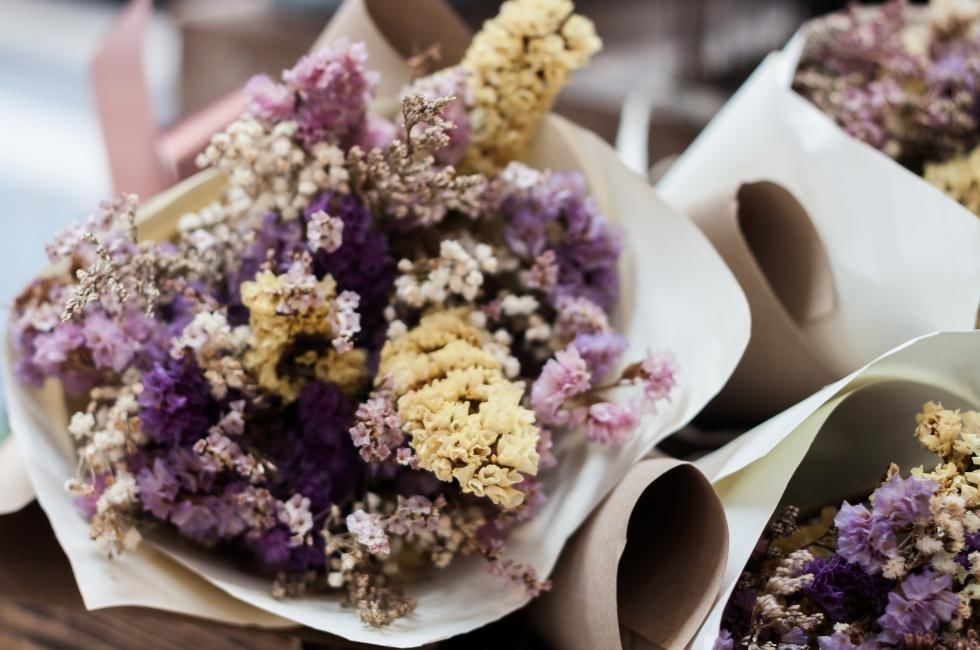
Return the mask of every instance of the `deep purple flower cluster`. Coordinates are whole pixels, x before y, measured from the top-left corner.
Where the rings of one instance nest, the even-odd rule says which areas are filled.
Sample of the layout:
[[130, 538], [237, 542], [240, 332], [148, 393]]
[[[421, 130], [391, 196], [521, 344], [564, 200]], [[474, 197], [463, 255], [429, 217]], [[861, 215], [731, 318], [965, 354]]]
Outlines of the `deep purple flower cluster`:
[[510, 248], [521, 260], [532, 261], [550, 249], [555, 252], [558, 271], [557, 282], [549, 294], [554, 305], [563, 297], [584, 297], [607, 310], [617, 301], [619, 286], [617, 264], [622, 248], [621, 234], [599, 211], [593, 198], [588, 195], [584, 177], [579, 172], [549, 172], [527, 186], [511, 185], [499, 202], [498, 209], [507, 221], [505, 235]]
[[388, 239], [377, 227], [372, 215], [357, 196], [326, 193], [305, 210], [306, 218], [318, 211], [324, 211], [332, 217], [340, 219], [344, 225], [341, 246], [335, 251], [318, 250], [313, 257], [313, 271], [319, 277], [329, 273], [336, 281], [339, 290], [353, 291], [360, 296], [361, 331], [358, 342], [376, 349], [382, 344], [386, 325], [384, 312], [395, 276], [395, 262], [389, 251]]
[[144, 433], [154, 442], [166, 445], [191, 444], [207, 434], [208, 428], [215, 423], [219, 414], [220, 406], [211, 395], [210, 387], [192, 357], [186, 355], [178, 359], [168, 359], [144, 374], [142, 379], [143, 389], [138, 398], [140, 419]]
[[850, 563], [838, 554], [827, 557], [819, 557], [804, 567], [803, 572], [813, 574], [813, 581], [803, 589], [806, 595], [823, 611], [836, 621], [859, 620], [869, 617], [874, 618], [882, 614], [888, 601], [888, 593], [894, 586], [894, 582], [885, 578], [879, 574], [868, 574], [860, 566]]

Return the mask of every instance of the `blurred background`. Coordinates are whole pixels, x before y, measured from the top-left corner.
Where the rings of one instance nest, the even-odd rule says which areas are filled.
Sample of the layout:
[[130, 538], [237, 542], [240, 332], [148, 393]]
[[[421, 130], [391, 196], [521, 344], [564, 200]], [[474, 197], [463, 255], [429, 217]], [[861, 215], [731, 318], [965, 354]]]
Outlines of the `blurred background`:
[[[12, 298], [45, 263], [42, 247], [56, 230], [90, 213], [113, 190], [88, 75], [88, 65], [122, 3], [105, 0], [0, 0], [0, 195], [3, 199], [3, 222], [10, 228], [0, 239], [0, 258], [5, 263], [0, 278], [0, 325], [5, 326]], [[681, 152], [769, 50], [780, 48], [806, 18], [841, 7], [845, 0], [577, 0], [578, 11], [594, 19], [605, 48], [560, 96], [557, 111], [613, 141], [625, 100], [652, 106], [647, 149], [650, 161], [664, 161]], [[162, 127], [208, 105], [259, 72], [278, 73], [308, 49], [338, 4], [336, 0], [173, 0], [155, 3], [152, 25], [145, 42], [143, 62], [156, 118]], [[298, 647], [298, 641], [211, 629], [194, 623], [180, 624], [111, 613], [85, 614], [40, 607], [0, 602], [0, 648], [178, 647], [191, 640], [201, 647]], [[474, 29], [496, 12], [500, 2], [489, 0], [452, 0], [452, 4]]]

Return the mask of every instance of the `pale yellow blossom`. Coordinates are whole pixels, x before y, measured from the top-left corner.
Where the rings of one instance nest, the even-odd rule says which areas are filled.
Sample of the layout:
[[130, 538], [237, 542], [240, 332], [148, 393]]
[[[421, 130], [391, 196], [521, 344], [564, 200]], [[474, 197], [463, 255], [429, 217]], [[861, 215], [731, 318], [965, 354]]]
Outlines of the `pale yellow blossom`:
[[463, 492], [485, 497], [507, 509], [523, 503], [524, 493], [516, 487], [528, 475], [536, 475], [539, 459], [537, 445], [539, 434], [532, 412], [520, 405], [524, 395], [524, 384], [507, 380], [495, 355], [482, 348], [486, 333], [469, 323], [467, 310], [447, 310], [424, 316], [417, 326], [387, 343], [382, 351], [378, 377], [390, 377], [396, 394], [399, 418], [422, 467], [444, 481], [457, 481]]
[[550, 109], [559, 91], [567, 82], [570, 72], [585, 65], [601, 45], [590, 20], [574, 13], [574, 4], [569, 0], [509, 0], [502, 4], [498, 15], [487, 22], [473, 40], [462, 62], [462, 67], [468, 71], [474, 104], [470, 113], [471, 143], [461, 167], [490, 174], [511, 161], [522, 157], [538, 124]]
[[245, 366], [254, 373], [260, 386], [290, 402], [298, 397], [305, 378], [280, 375], [280, 362], [299, 336], [322, 338], [324, 345], [317, 351], [309, 350], [290, 359], [297, 367], [310, 367], [309, 375], [321, 380], [335, 383], [344, 391], [350, 393], [356, 391], [366, 379], [366, 353], [359, 348], [341, 353], [329, 345], [332, 335], [330, 298], [334, 297], [336, 291], [334, 279], [328, 275], [315, 283], [316, 299], [299, 308], [283, 311], [281, 303], [288, 292], [282, 278], [269, 271], [258, 272], [255, 281], [241, 283], [242, 303], [249, 308], [251, 330], [248, 349], [243, 358]]

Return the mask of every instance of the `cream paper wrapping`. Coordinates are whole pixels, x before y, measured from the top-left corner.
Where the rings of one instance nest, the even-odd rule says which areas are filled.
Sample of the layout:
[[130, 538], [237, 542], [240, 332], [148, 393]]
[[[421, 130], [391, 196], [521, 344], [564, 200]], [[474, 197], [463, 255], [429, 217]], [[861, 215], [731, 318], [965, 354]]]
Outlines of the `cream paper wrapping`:
[[[753, 303], [753, 337], [744, 364], [759, 371], [741, 372], [732, 380], [749, 400], [752, 391], [773, 392], [784, 405], [767, 413], [772, 415], [815, 391], [828, 380], [838, 378], [907, 340], [935, 331], [973, 328], [980, 298], [980, 219], [917, 175], [911, 173], [880, 152], [847, 135], [833, 120], [791, 89], [791, 80], [803, 43], [802, 31], [781, 52], [771, 53], [656, 186], [664, 198], [681, 211], [711, 225], [724, 222], [741, 186], [768, 180], [789, 191], [809, 217], [825, 250], [832, 283], [832, 306], [821, 313], [805, 318], [775, 334], [798, 338], [797, 351], [813, 360], [807, 373], [797, 373], [794, 367], [777, 368], [779, 356], [766, 340], [778, 326], [768, 312], [758, 313]], [[797, 265], [788, 260], [775, 275], [800, 274]], [[790, 390], [784, 378], [807, 384], [805, 391]], [[767, 296], [744, 287], [751, 303]]]
[[948, 407], [980, 408], [980, 331], [938, 333], [921, 337], [898, 347], [755, 428], [695, 464], [714, 485], [725, 508], [730, 534], [730, 552], [720, 595], [691, 647], [708, 650], [716, 638], [724, 606], [761, 533], [787, 492], [785, 503], [809, 507], [836, 503], [872, 490], [891, 461], [900, 463], [904, 471], [917, 464], [934, 464], [939, 459], [922, 451], [912, 435], [915, 414], [928, 399], [940, 400]]
[[[614, 315], [620, 329], [631, 339], [627, 357], [640, 357], [648, 348], [672, 350], [680, 364], [679, 383], [670, 403], [644, 420], [637, 434], [621, 449], [586, 447], [579, 432], [559, 443], [560, 466], [543, 477], [550, 500], [534, 520], [516, 530], [509, 541], [507, 555], [549, 575], [566, 540], [617, 482], [660, 440], [687, 423], [724, 384], [747, 343], [749, 328], [747, 303], [736, 281], [701, 233], [687, 219], [666, 205], [644, 180], [623, 167], [612, 150], [596, 136], [556, 116], [547, 117], [536, 138], [527, 161], [538, 168], [581, 169], [604, 214], [623, 226], [627, 234], [622, 266], [622, 295]], [[135, 552], [109, 562], [88, 541], [87, 526], [74, 509], [62, 483], [74, 472], [73, 454], [65, 428], [67, 414], [56, 386], [43, 391], [28, 390], [15, 382], [9, 358], [4, 370], [12, 427], [38, 497], [71, 564], [87, 608], [138, 604], [221, 621], [268, 626], [300, 624], [362, 642], [409, 647], [453, 636], [489, 623], [527, 603], [525, 592], [487, 574], [482, 560], [461, 561], [412, 588], [420, 603], [415, 613], [380, 630], [363, 625], [352, 610], [341, 608], [336, 596], [279, 601], [269, 596], [269, 582], [237, 571], [219, 558], [163, 536], [153, 538]], [[142, 214], [145, 237], [166, 236], [178, 215], [216, 195], [222, 179], [207, 173], [191, 178], [148, 204]], [[356, 41], [357, 33], [341, 32]]]

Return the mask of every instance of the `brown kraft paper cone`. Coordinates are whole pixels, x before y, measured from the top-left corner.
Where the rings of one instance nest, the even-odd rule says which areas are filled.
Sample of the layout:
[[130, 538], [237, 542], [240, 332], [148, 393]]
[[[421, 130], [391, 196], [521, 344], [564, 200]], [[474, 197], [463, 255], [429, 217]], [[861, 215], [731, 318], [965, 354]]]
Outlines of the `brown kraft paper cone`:
[[807, 212], [787, 190], [774, 182], [760, 181], [739, 186], [708, 199], [691, 209], [688, 215], [706, 235], [738, 280], [748, 300], [751, 313], [751, 336], [747, 349], [727, 384], [701, 414], [702, 422], [727, 426], [755, 424], [787, 408], [834, 380], [840, 375], [808, 340], [804, 330], [805, 325], [831, 313], [835, 305], [833, 281], [826, 253]]
[[682, 648], [692, 639], [716, 599], [727, 561], [728, 531], [723, 508], [712, 487], [695, 467], [675, 459], [651, 458], [636, 464], [567, 545], [553, 577], [553, 588], [532, 606], [532, 618], [550, 643], [562, 649], [631, 649]]

